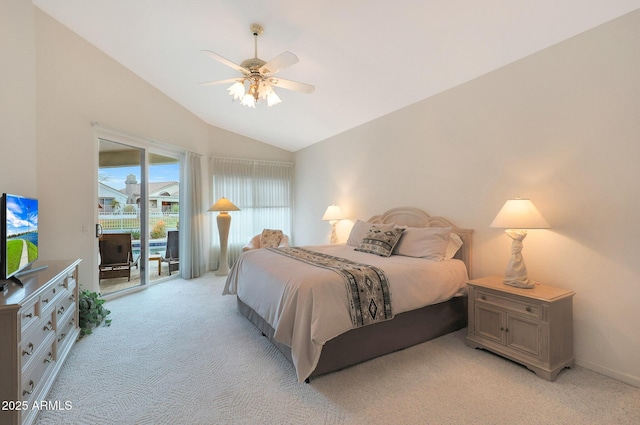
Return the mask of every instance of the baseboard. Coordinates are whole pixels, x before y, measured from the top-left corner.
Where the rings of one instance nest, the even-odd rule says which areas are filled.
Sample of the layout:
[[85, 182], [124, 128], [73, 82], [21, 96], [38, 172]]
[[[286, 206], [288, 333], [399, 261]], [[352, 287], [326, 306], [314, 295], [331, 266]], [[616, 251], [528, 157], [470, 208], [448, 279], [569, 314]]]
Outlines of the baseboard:
[[640, 388], [640, 377], [627, 374], [623, 373], [583, 359], [576, 357], [576, 364], [580, 366], [612, 378], [636, 387]]

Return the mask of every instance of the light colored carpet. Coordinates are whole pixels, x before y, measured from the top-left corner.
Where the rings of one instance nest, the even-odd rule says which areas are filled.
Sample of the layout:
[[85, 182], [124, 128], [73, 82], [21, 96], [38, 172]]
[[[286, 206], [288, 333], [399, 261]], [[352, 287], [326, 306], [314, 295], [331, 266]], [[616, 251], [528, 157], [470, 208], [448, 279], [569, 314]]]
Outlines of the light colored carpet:
[[220, 295], [225, 279], [209, 274], [201, 278], [188, 281], [180, 279], [157, 284], [143, 291], [109, 301], [106, 306], [111, 310], [112, 326], [100, 328], [77, 343], [49, 395], [49, 401], [71, 401], [71, 410], [41, 411], [37, 424], [325, 424], [640, 424], [640, 389], [625, 384], [580, 367], [563, 371], [554, 383], [542, 380], [523, 367], [487, 352], [466, 347], [464, 343], [465, 329], [417, 346], [312, 380], [310, 384], [297, 383], [293, 368], [275, 348], [236, 310], [235, 297]]

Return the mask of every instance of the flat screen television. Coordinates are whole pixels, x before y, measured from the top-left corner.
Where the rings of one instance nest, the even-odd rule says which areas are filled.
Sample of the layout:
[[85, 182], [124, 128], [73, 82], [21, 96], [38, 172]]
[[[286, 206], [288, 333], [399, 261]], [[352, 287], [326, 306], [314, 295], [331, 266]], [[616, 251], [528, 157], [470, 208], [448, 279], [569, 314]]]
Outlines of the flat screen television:
[[2, 263], [0, 269], [0, 278], [4, 280], [12, 279], [19, 283], [17, 277], [38, 259], [38, 200], [26, 197], [18, 196], [4, 193], [0, 202], [0, 259]]

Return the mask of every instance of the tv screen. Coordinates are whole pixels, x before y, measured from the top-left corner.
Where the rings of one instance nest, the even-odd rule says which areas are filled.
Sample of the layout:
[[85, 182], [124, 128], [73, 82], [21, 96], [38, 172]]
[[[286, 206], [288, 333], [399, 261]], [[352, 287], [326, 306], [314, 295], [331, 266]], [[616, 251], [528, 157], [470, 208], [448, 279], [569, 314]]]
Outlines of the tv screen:
[[2, 265], [0, 273], [2, 279], [8, 279], [26, 268], [38, 259], [38, 200], [30, 198], [7, 194], [3, 194], [0, 209], [0, 224], [1, 228], [0, 243]]

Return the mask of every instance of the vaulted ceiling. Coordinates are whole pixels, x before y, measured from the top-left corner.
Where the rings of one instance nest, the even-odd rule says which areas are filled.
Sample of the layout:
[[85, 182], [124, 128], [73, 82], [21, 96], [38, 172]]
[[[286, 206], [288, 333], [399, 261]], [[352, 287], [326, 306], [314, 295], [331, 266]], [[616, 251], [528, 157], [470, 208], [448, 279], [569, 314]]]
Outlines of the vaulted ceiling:
[[[640, 0], [327, 0], [319, 1], [271, 0], [32, 0], [35, 5], [209, 124], [291, 151], [295, 151], [439, 93], [548, 47], [640, 7]], [[201, 86], [200, 82], [238, 77], [238, 72], [204, 55], [200, 50], [211, 50], [237, 64], [254, 55], [254, 40], [249, 28], [254, 21], [265, 28], [258, 41], [258, 56], [266, 62], [286, 50], [294, 53], [301, 61], [279, 72], [279, 77], [316, 85], [312, 95], [276, 88], [283, 103], [270, 107], [260, 101], [255, 109], [246, 108], [227, 94], [227, 85]]]

